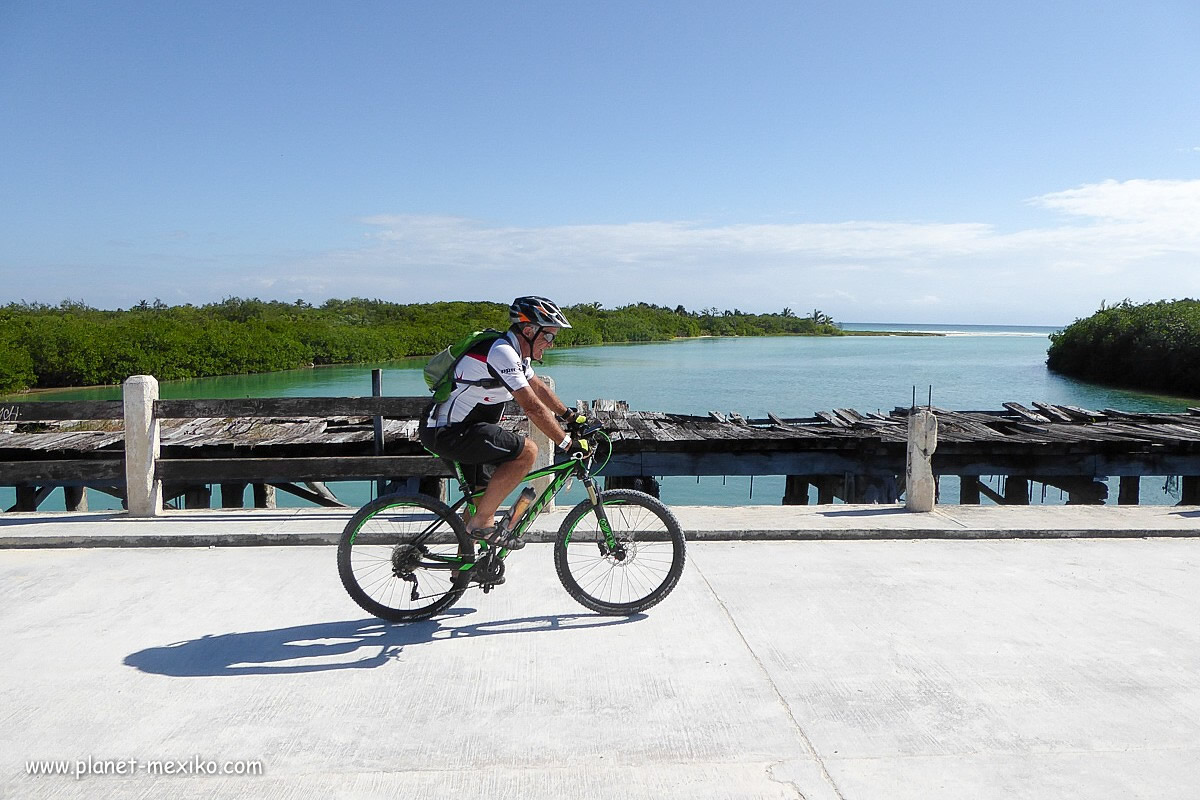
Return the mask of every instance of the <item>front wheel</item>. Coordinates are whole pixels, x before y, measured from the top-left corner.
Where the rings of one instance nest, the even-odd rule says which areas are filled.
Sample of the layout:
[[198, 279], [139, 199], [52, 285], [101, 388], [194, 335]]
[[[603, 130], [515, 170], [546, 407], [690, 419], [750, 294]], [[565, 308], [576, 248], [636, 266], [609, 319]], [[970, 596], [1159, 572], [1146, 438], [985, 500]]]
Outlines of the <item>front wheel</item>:
[[583, 501], [569, 513], [558, 532], [554, 553], [555, 566], [563, 586], [572, 597], [587, 608], [607, 615], [629, 615], [650, 608], [665, 598], [676, 585], [684, 568], [686, 544], [684, 535], [671, 511], [659, 501], [647, 494], [631, 490], [610, 490], [599, 493], [599, 498], [611, 529], [611, 535], [601, 529], [600, 518], [590, 500]]
[[360, 509], [347, 524], [340, 539], [337, 557], [339, 574], [344, 587], [354, 601], [371, 614], [390, 621], [411, 621], [429, 618], [450, 607], [464, 592], [468, 581], [466, 568], [473, 560], [473, 545], [461, 521], [448, 506], [429, 496], [393, 494], [380, 497]]

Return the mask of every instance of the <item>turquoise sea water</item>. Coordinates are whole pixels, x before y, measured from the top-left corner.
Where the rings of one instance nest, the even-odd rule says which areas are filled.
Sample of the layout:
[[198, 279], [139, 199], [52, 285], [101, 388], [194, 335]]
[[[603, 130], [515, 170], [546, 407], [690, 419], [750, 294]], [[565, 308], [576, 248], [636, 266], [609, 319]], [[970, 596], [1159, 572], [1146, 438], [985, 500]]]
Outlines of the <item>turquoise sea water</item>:
[[[1160, 396], [1097, 386], [1055, 375], [1044, 367], [1051, 328], [1018, 326], [908, 325], [881, 323], [845, 324], [846, 330], [932, 331], [940, 336], [789, 337], [703, 338], [660, 343], [611, 345], [551, 351], [539, 372], [554, 377], [559, 395], [570, 405], [579, 399], [609, 398], [627, 400], [633, 408], [692, 414], [735, 411], [749, 417], [765, 417], [769, 411], [785, 417], [804, 416], [835, 407], [887, 412], [913, 403], [914, 391], [919, 405], [931, 398], [935, 406], [961, 410], [998, 410], [1005, 401], [1062, 403], [1097, 409], [1106, 407], [1144, 411], [1179, 411], [1198, 404], [1197, 399]], [[251, 376], [237, 376], [162, 383], [163, 398], [370, 395], [372, 366], [384, 369], [384, 392], [393, 395], [425, 395], [421, 374], [424, 358], [383, 364], [317, 368]], [[664, 478], [663, 500], [677, 504], [778, 504], [783, 493], [783, 476], [738, 477]], [[38, 399], [119, 399], [119, 386], [38, 394]], [[1162, 489], [1162, 478], [1143, 479], [1143, 502], [1174, 502]], [[334, 488], [345, 502], [364, 503], [369, 489], [362, 483]], [[940, 491], [945, 502], [957, 499], [957, 482], [946, 478]], [[93, 492], [88, 495], [91, 508], [104, 508], [105, 498]], [[12, 489], [0, 489], [0, 503], [13, 504]], [[1049, 489], [1043, 501], [1062, 502], [1058, 490]], [[1033, 501], [1042, 502], [1039, 484]]]

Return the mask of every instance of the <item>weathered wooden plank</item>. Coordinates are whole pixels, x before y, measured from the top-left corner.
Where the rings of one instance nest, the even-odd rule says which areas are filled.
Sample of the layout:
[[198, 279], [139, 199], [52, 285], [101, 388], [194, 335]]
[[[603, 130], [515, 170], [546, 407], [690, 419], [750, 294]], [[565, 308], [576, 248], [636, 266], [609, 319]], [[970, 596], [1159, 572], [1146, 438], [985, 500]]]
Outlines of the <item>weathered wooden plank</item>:
[[440, 460], [430, 456], [365, 456], [359, 457], [259, 458], [179, 459], [159, 459], [157, 476], [160, 480], [175, 482], [244, 482], [278, 483], [292, 481], [325, 481], [416, 476], [450, 476], [449, 471]]
[[1162, 424], [1155, 426], [1155, 430], [1164, 433], [1174, 436], [1186, 441], [1200, 441], [1200, 431], [1194, 428], [1178, 425]]
[[30, 484], [35, 485], [50, 483], [58, 485], [69, 483], [80, 485], [86, 483], [125, 484], [124, 459], [64, 459], [59, 460], [15, 461], [0, 462], [0, 485]]
[[[0, 450], [27, 451], [89, 452], [124, 442], [122, 434], [90, 431], [65, 433], [56, 431], [48, 433], [18, 433], [0, 434]], [[60, 443], [68, 443], [70, 447], [59, 447]]]
[[1133, 412], [1122, 411], [1106, 407], [1102, 409], [1107, 418], [1128, 421], [1132, 420], [1137, 421], [1153, 421], [1154, 417], [1148, 414]]
[[1050, 419], [1025, 407], [1022, 404], [1014, 402], [1006, 402], [1002, 405], [1026, 421], [1037, 423], [1045, 423], [1050, 422]]
[[61, 402], [55, 401], [10, 403], [0, 404], [0, 422], [13, 422], [67, 420], [123, 419], [123, 400], [89, 401]]
[[175, 418], [281, 417], [285, 418], [306, 417], [357, 416], [369, 417], [380, 416], [401, 419], [414, 419], [419, 417], [428, 406], [430, 399], [426, 397], [316, 397], [159, 400], [155, 402], [155, 414], [159, 419]]
[[1067, 414], [1052, 405], [1036, 401], [1032, 403], [1036, 408], [1052, 421], [1057, 422], [1068, 423], [1072, 422], [1072, 418]]
[[758, 452], [716, 453], [709, 451], [687, 452], [662, 452], [616, 453], [604, 471], [605, 475], [774, 475], [801, 474], [851, 474], [890, 476], [904, 472], [904, 453], [899, 447], [895, 454], [778, 451], [767, 453]]
[[1178, 442], [1180, 437], [1172, 433], [1161, 431], [1162, 425], [1139, 423], [1110, 423], [1105, 426], [1107, 431], [1119, 435], [1123, 439], [1132, 443], [1137, 442], [1170, 444]]
[[1074, 420], [1082, 422], [1091, 422], [1102, 421], [1106, 418], [1103, 413], [1071, 405], [1060, 404], [1058, 408], [1064, 412]]
[[651, 442], [659, 441], [659, 429], [653, 428], [646, 422], [638, 417], [632, 415], [626, 418], [633, 431], [640, 440]]
[[847, 428], [851, 426], [846, 422], [832, 413], [824, 411], [816, 411], [815, 416], [835, 427], [840, 428]]
[[768, 417], [780, 430], [781, 436], [788, 438], [804, 437], [805, 438], [818, 438], [822, 436], [821, 432], [814, 431], [796, 423], [787, 421], [781, 418], [776, 414], [769, 412]]
[[647, 424], [655, 433], [656, 440], [662, 442], [672, 442], [681, 440], [677, 425], [669, 421], [663, 420], [648, 420]]
[[[960, 432], [968, 439], [976, 439], [984, 441], [999, 441], [1006, 438], [1004, 434], [986, 425], [971, 418], [967, 414], [934, 407], [933, 411], [939, 422], [939, 437], [943, 435], [942, 425], [946, 426], [951, 434]], [[956, 426], [959, 431], [954, 431]]]

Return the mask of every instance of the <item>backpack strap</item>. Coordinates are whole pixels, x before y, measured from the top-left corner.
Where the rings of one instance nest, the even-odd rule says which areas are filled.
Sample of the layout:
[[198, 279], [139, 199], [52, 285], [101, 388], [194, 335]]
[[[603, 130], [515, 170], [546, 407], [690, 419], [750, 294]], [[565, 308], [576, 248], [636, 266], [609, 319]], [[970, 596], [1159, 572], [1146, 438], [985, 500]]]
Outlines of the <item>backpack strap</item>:
[[[470, 348], [461, 355], [456, 360], [451, 370], [451, 380], [455, 386], [462, 385], [478, 386], [485, 389], [505, 388], [505, 386], [499, 374], [486, 359], [486, 352], [500, 339], [505, 335], [497, 331], [495, 337], [483, 340]], [[485, 353], [484, 364], [492, 379], [470, 380], [455, 378], [454, 373], [462, 359], [473, 353]]]

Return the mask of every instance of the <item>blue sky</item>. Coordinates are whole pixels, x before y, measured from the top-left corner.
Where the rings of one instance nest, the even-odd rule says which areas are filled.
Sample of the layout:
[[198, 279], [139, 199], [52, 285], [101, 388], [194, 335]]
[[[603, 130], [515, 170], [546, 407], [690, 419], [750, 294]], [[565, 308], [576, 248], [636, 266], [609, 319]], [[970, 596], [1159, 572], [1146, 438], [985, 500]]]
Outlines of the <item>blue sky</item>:
[[361, 296], [404, 302], [546, 294], [562, 302], [638, 302], [762, 311], [822, 309], [840, 320], [1057, 324], [1090, 314], [1104, 301], [1200, 296], [1200, 5], [1192, 2], [487, 2], [71, 2], [4, 0], [0, 19], [0, 302], [80, 300], [110, 309], [146, 300], [201, 303], [238, 295], [287, 300]]

